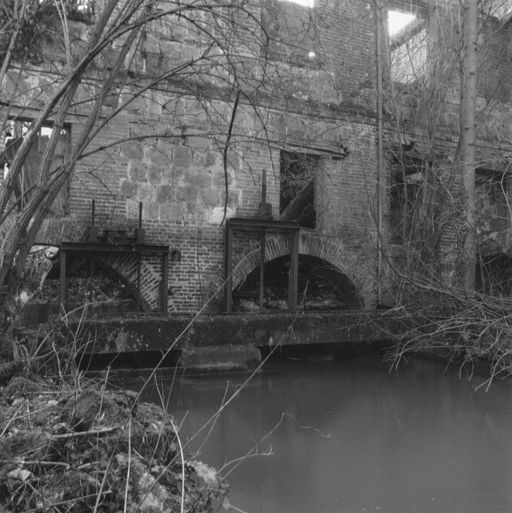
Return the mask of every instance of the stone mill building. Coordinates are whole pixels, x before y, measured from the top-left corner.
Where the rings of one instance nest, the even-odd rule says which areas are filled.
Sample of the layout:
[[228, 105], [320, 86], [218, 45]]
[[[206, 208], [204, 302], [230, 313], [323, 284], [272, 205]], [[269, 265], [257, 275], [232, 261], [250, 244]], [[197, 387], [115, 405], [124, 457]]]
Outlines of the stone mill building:
[[[253, 0], [215, 14], [216, 5], [154, 20], [141, 31], [135, 51], [127, 57], [123, 79], [105, 100], [98, 121], [98, 134], [86, 148], [39, 232], [37, 244], [134, 244], [131, 233], [148, 247], [168, 248], [168, 253], [98, 252], [92, 273], [108, 272], [134, 291], [141, 308], [151, 312], [163, 304], [168, 312], [282, 310], [300, 305], [307, 309], [373, 308], [392, 294], [388, 263], [378, 248], [386, 246], [390, 261], [403, 262], [404, 232], [418, 219], [410, 208], [411, 198], [417, 199], [426, 168], [454, 162], [458, 128], [458, 87], [454, 76], [447, 76], [434, 128], [426, 106], [436, 103], [425, 91], [426, 78], [449, 72], [441, 66], [448, 60], [439, 50], [449, 4], [388, 2], [379, 9], [366, 0]], [[478, 87], [480, 107], [489, 109], [478, 133], [482, 201], [490, 212], [486, 228], [495, 245], [491, 253], [503, 252], [508, 242], [508, 222], [503, 210], [507, 197], [509, 136], [510, 82], [504, 72], [509, 44], [481, 61], [488, 68]], [[5, 150], [43, 104], [57, 77], [54, 63], [41, 62], [9, 73], [2, 84], [5, 95], [19, 90], [10, 115], [10, 131], [0, 142]], [[67, 117], [56, 159], [64, 159], [86, 120], [94, 78], [84, 82]], [[457, 235], [456, 223], [448, 220], [436, 240], [440, 275], [451, 280]], [[69, 18], [69, 30], [78, 39], [92, 29], [102, 1], [88, 0]], [[483, 48], [498, 34], [502, 41], [510, 42], [507, 13], [492, 13], [482, 36]], [[115, 43], [97, 59], [97, 69], [106, 69], [118, 50]], [[30, 160], [18, 190], [20, 197], [30, 194]], [[32, 159], [40, 158], [47, 136], [43, 128]], [[392, 29], [393, 14], [409, 16], [401, 29]], [[68, 271], [80, 255], [69, 250]], [[161, 290], [164, 266], [167, 286]], [[156, 9], [166, 8], [166, 2], [156, 2]], [[410, 191], [409, 200], [396, 190]], [[4, 173], [8, 173], [8, 158], [4, 159]]]

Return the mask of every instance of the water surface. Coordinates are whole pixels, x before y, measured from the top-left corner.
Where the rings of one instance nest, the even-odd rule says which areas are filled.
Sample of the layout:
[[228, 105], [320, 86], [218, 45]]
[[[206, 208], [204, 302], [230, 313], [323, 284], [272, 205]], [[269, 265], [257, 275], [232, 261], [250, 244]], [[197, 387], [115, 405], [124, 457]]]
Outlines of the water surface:
[[[482, 378], [460, 379], [456, 371], [447, 372], [438, 364], [418, 360], [390, 374], [386, 365], [370, 358], [336, 361], [274, 363], [254, 377], [240, 394], [226, 407], [213, 426], [203, 427], [222, 403], [247, 376], [242, 374], [181, 377], [174, 382], [168, 408], [182, 425], [183, 441], [191, 440], [188, 450], [204, 461], [224, 471], [231, 485], [230, 503], [246, 513], [350, 513], [354, 512], [405, 513], [507, 513], [512, 512], [512, 385], [497, 381], [488, 392], [474, 389], [482, 382]], [[160, 380], [159, 385], [164, 395], [171, 389], [170, 370], [168, 378]], [[145, 399], [162, 401], [153, 388], [147, 391]]]

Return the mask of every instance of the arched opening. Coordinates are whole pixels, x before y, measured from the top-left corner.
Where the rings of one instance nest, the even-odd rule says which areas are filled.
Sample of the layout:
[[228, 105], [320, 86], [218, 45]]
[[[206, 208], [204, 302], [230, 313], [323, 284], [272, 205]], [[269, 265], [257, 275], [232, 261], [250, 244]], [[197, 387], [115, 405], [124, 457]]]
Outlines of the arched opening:
[[484, 293], [492, 295], [510, 297], [512, 294], [512, 258], [508, 255], [503, 253], [482, 255], [476, 267], [476, 289]]
[[[299, 303], [304, 310], [311, 311], [341, 310], [359, 308], [363, 307], [363, 302], [355, 286], [348, 277], [331, 264], [318, 257], [300, 254], [299, 259], [298, 281]], [[288, 310], [287, 300], [288, 296], [289, 271], [290, 259], [289, 255], [284, 255], [266, 263], [264, 269], [265, 276], [262, 306], [259, 305], [259, 266], [249, 273], [244, 281], [237, 286], [233, 293], [233, 300], [236, 311], [250, 311], [267, 310], [284, 311]]]
[[[68, 282], [67, 304], [71, 307], [78, 306], [88, 303], [96, 303], [109, 304], [123, 311], [136, 310], [137, 298], [138, 291], [127, 279], [106, 263], [98, 259], [91, 264], [90, 259], [74, 255], [69, 257], [66, 267], [66, 278]], [[33, 299], [33, 302], [46, 303], [59, 303], [59, 258], [55, 254], [53, 263], [40, 290]], [[143, 298], [139, 295], [139, 301], [143, 310], [150, 310]]]

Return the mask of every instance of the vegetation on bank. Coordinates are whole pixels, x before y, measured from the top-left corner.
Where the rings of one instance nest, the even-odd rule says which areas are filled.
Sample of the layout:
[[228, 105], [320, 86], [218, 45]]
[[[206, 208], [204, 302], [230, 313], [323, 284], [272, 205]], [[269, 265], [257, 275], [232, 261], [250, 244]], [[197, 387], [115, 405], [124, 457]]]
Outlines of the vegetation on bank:
[[[140, 402], [136, 392], [106, 389], [106, 383], [85, 380], [79, 373], [72, 373], [71, 378], [63, 379], [59, 364], [55, 378], [44, 378], [29, 370], [28, 366], [16, 370], [16, 376], [0, 381], [0, 513], [35, 512], [94, 512], [153, 513], [187, 511], [204, 512], [217, 511], [224, 499], [228, 489], [215, 470], [200, 461], [186, 461], [176, 424], [168, 413], [158, 405]], [[13, 366], [3, 364], [4, 371]]]
[[509, 378], [512, 374], [512, 301], [510, 297], [486, 294], [481, 292], [464, 290], [452, 287], [447, 287], [417, 278], [407, 277], [411, 300], [406, 305], [393, 309], [394, 316], [404, 324], [398, 336], [395, 332], [388, 335], [395, 342], [387, 355], [397, 368], [403, 358], [412, 353], [428, 353], [440, 356], [472, 371], [478, 366], [486, 370], [487, 380], [480, 386], [489, 387], [495, 378]]

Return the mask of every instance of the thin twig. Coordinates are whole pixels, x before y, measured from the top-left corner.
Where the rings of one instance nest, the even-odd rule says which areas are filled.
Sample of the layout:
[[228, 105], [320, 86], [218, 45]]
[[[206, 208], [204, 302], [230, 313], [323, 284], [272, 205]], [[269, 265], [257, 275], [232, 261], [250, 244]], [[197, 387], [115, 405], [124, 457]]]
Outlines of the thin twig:
[[129, 482], [130, 478], [131, 464], [131, 426], [132, 428], [131, 416], [128, 423], [128, 465], [127, 470], [125, 490], [124, 499], [124, 513], [127, 513], [128, 501]]
[[172, 418], [170, 418], [171, 424], [176, 435], [176, 439], [177, 439], [180, 452], [181, 464], [181, 496], [180, 509], [180, 513], [184, 513], [185, 493], [185, 459], [184, 457], [183, 448], [179, 434], [175, 424]]
[[115, 426], [111, 427], [101, 428], [100, 429], [81, 432], [76, 432], [68, 433], [57, 435], [52, 435], [52, 439], [68, 439], [77, 437], [88, 436], [93, 436], [107, 434], [118, 430], [120, 426]]

